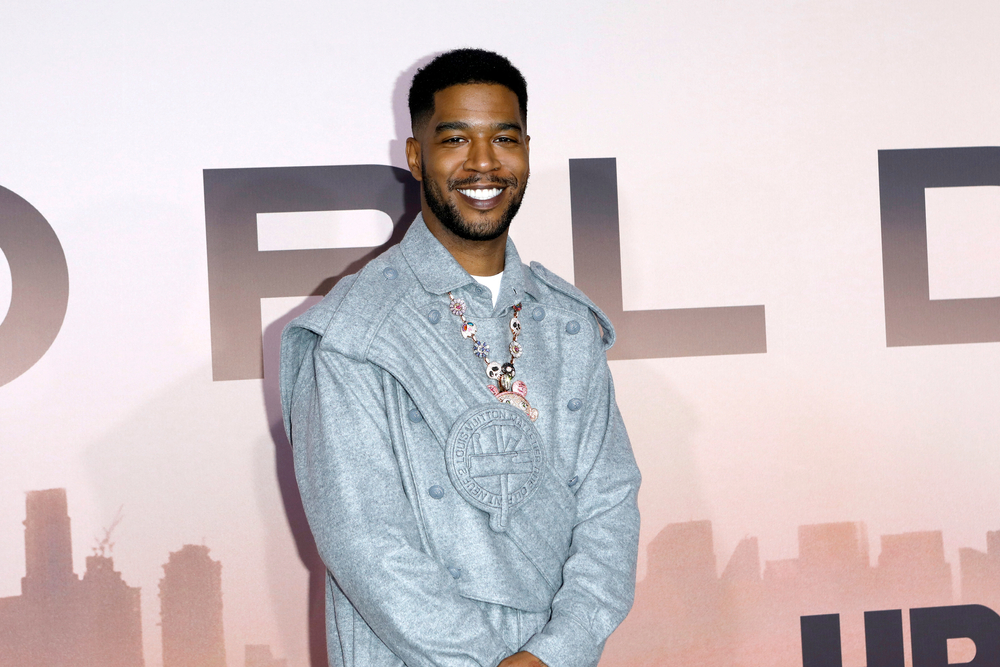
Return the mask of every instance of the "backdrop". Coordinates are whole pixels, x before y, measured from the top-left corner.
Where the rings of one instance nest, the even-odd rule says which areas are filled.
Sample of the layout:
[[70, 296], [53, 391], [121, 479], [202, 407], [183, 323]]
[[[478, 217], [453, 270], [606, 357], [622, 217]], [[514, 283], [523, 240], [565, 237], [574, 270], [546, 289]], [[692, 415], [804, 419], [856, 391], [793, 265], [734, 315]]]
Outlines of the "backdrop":
[[[445, 49], [474, 45], [503, 52], [530, 82], [531, 184], [511, 233], [520, 251], [594, 294], [620, 328], [610, 368], [643, 477], [638, 599], [630, 618], [609, 642], [601, 665], [803, 665], [813, 653], [843, 665], [896, 665], [947, 644], [953, 662], [1000, 642], [1000, 617], [973, 602], [1000, 610], [1000, 533], [1000, 420], [1000, 129], [999, 5], [989, 0], [908, 3], [684, 0], [663, 3], [505, 2], [482, 6], [435, 2], [69, 2], [5, 3], [0, 33], [0, 315], [0, 513], [0, 643], [11, 664], [110, 664], [181, 665], [169, 651], [214, 654], [211, 664], [318, 667], [323, 654], [318, 564], [294, 486], [276, 393], [277, 341], [282, 324], [407, 225], [414, 211], [413, 189], [400, 174], [408, 128], [404, 97], [414, 69]], [[176, 619], [185, 613], [208, 629], [194, 639]], [[37, 639], [71, 626], [64, 648]], [[92, 658], [106, 647], [132, 658]], [[57, 597], [76, 612], [52, 615]]]

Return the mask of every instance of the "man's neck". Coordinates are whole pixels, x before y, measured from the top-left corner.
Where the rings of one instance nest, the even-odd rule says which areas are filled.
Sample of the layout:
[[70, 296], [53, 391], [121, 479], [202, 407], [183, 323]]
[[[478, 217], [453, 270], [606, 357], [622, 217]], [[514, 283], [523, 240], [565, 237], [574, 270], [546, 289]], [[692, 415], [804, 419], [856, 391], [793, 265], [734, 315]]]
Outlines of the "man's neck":
[[445, 227], [429, 212], [424, 212], [424, 221], [432, 235], [449, 251], [456, 260], [471, 276], [491, 276], [504, 271], [507, 229], [496, 239], [485, 241], [472, 241], [458, 236]]

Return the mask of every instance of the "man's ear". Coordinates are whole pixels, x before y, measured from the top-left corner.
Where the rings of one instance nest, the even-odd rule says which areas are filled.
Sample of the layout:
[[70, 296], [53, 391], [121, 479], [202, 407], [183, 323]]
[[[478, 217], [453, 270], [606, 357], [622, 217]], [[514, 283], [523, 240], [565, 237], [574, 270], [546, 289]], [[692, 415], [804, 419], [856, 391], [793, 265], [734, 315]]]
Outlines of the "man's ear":
[[418, 182], [422, 180], [421, 157], [421, 147], [419, 142], [412, 137], [406, 139], [405, 149], [408, 166], [412, 175]]

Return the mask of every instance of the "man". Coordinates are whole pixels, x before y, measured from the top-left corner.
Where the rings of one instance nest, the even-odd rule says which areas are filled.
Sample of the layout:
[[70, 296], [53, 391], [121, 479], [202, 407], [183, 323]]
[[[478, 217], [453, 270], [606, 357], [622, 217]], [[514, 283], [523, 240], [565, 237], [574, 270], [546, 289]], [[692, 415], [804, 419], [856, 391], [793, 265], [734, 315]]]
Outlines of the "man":
[[355, 274], [341, 279], [324, 301], [288, 325], [283, 335], [281, 370], [282, 403], [300, 491], [319, 551], [327, 567], [327, 624], [330, 663], [337, 666], [482, 667], [583, 667], [597, 664], [606, 638], [624, 618], [633, 600], [638, 524], [636, 503], [639, 475], [615, 400], [605, 352], [615, 337], [609, 320], [583, 294], [536, 263], [524, 267], [507, 233], [528, 181], [527, 91], [522, 75], [503, 57], [487, 51], [465, 49], [442, 54], [414, 76], [409, 99], [413, 136], [405, 144], [409, 169], [422, 186], [421, 212], [401, 241]]

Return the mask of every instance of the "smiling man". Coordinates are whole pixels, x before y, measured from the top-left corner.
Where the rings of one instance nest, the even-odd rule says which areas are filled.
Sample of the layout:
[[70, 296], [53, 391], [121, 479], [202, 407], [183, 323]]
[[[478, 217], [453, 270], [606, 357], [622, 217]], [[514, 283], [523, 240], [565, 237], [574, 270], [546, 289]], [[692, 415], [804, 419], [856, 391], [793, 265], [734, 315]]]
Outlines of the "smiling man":
[[405, 143], [408, 168], [421, 185], [421, 212], [401, 241], [353, 275], [344, 277], [321, 303], [288, 325], [282, 340], [281, 387], [286, 431], [292, 444], [300, 492], [320, 554], [328, 568], [327, 615], [329, 660], [336, 667], [581, 667], [597, 665], [606, 639], [623, 619], [632, 604], [639, 523], [636, 503], [639, 475], [616, 403], [605, 351], [615, 340], [610, 321], [585, 295], [538, 264], [523, 265], [508, 234], [528, 182], [527, 90], [522, 75], [506, 58], [487, 51], [464, 49], [441, 54], [413, 77], [409, 100], [413, 136]]

